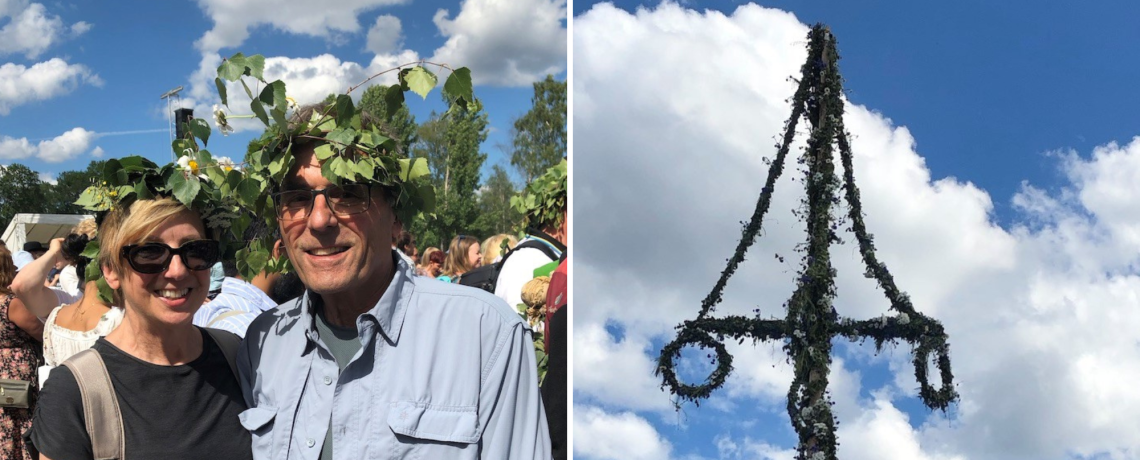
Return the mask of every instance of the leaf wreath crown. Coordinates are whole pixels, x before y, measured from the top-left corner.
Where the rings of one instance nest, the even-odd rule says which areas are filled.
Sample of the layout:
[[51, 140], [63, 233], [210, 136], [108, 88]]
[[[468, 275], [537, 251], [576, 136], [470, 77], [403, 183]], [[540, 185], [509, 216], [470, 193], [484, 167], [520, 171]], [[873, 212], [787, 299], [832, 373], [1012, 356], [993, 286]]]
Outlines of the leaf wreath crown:
[[[301, 145], [313, 148], [325, 178], [335, 184], [350, 182], [375, 184], [385, 188], [397, 218], [407, 223], [422, 213], [432, 213], [435, 203], [435, 192], [429, 180], [429, 171], [426, 158], [404, 158], [397, 143], [376, 120], [388, 118], [405, 104], [405, 93], [410, 90], [424, 98], [439, 83], [436, 75], [427, 69], [428, 65], [451, 71], [441, 90], [449, 108], [444, 117], [456, 111], [477, 110], [480, 104], [474, 97], [469, 69], [421, 61], [405, 64], [376, 74], [336, 97], [332, 103], [317, 106], [314, 110], [294, 110], [295, 104], [287, 95], [285, 83], [280, 80], [269, 82], [264, 78], [265, 58], [260, 55], [247, 56], [237, 52], [218, 67], [215, 83], [222, 105], [230, 109], [229, 85], [236, 82], [250, 100], [250, 115], [227, 115], [224, 110], [215, 110], [214, 118], [219, 130], [226, 134], [232, 131], [228, 121], [235, 118], [257, 118], [266, 126], [263, 134], [249, 144], [243, 163], [227, 170], [208, 168], [206, 173], [223, 197], [233, 197], [244, 212], [237, 213], [231, 227], [238, 236], [257, 218], [263, 219], [268, 229], [275, 230], [278, 226], [272, 197], [293, 165], [293, 151]], [[237, 266], [243, 276], [251, 277], [262, 271], [276, 272], [289, 271], [288, 260], [269, 257], [275, 238], [265, 234], [237, 251]], [[390, 86], [384, 94], [386, 114], [370, 114], [357, 107], [349, 94], [369, 81], [390, 72], [397, 72], [397, 84]], [[210, 155], [205, 149], [212, 129], [204, 119], [193, 119], [188, 126], [191, 136], [174, 142], [174, 151], [183, 151], [191, 159], [210, 165]]]
[[560, 225], [564, 216], [564, 212], [567, 208], [567, 160], [563, 159], [560, 163], [549, 168], [544, 174], [533, 181], [519, 194], [511, 198], [511, 206], [526, 217], [528, 227], [539, 227], [545, 224]]

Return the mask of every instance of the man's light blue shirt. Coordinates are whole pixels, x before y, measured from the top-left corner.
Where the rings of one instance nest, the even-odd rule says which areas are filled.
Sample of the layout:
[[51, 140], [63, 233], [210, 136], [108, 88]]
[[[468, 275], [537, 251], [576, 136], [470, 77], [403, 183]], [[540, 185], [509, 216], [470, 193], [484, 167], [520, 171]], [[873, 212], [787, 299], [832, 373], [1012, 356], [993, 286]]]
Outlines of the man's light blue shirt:
[[223, 281], [220, 294], [212, 300], [201, 307], [194, 315], [193, 324], [202, 327], [210, 327], [230, 331], [243, 338], [249, 326], [258, 315], [277, 306], [272, 299], [260, 289], [245, 281], [227, 276]]
[[550, 438], [538, 387], [532, 334], [526, 323], [500, 299], [482, 290], [414, 276], [413, 268], [396, 256], [396, 273], [378, 303], [355, 322], [362, 346], [340, 375], [336, 361], [315, 330], [310, 292], [263, 315], [252, 322], [238, 355], [239, 378], [249, 409], [240, 415], [241, 424], [252, 432], [254, 459], [318, 459], [330, 422], [336, 459], [550, 459]]

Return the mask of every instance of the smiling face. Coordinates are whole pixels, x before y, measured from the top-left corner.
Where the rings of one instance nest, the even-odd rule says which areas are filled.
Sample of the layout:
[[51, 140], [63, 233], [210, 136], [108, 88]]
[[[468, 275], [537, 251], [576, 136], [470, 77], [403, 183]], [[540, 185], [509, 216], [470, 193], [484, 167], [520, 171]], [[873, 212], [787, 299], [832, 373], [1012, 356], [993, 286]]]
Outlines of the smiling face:
[[[172, 325], [191, 322], [195, 313], [205, 301], [209, 290], [210, 274], [209, 270], [190, 271], [183, 263], [180, 257], [174, 256], [164, 272], [156, 274], [143, 274], [137, 272], [123, 259], [120, 271], [107, 266], [102, 267], [110, 288], [120, 290], [125, 308], [138, 314], [148, 321]], [[186, 210], [164, 220], [145, 240], [128, 243], [133, 244], [152, 242], [163, 243], [175, 249], [188, 241], [205, 239], [206, 235], [201, 218], [194, 212]]]
[[482, 261], [482, 254], [480, 250], [480, 245], [477, 241], [469, 247], [468, 252], [468, 265], [473, 268], [481, 267]]
[[[392, 235], [397, 221], [382, 191], [373, 187], [369, 208], [360, 214], [337, 215], [332, 212], [324, 195], [314, 197], [308, 217], [291, 221], [279, 220], [283, 243], [294, 268], [306, 286], [323, 297], [328, 305], [334, 306], [344, 302], [358, 306], [375, 304], [386, 289], [393, 271]], [[295, 162], [283, 184], [283, 190], [321, 190], [333, 185], [321, 173], [320, 163], [313, 154], [313, 145], [295, 147]]]

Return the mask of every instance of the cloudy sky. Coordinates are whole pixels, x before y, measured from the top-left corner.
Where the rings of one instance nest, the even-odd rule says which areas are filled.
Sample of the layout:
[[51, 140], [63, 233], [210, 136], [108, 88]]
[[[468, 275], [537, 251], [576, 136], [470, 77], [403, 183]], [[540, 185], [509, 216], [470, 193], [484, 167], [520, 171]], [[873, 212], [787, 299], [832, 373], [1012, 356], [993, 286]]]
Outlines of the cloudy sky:
[[[319, 101], [331, 92], [341, 92], [382, 70], [421, 59], [471, 68], [476, 87], [490, 117], [492, 133], [482, 149], [491, 156], [485, 168], [498, 161], [510, 165], [496, 145], [509, 144], [510, 124], [530, 107], [531, 84], [549, 74], [565, 79], [567, 49], [566, 0], [353, 0], [317, 3], [297, 0], [207, 0], [168, 2], [134, 1], [99, 2], [87, 0], [38, 3], [30, 0], [0, 0], [0, 164], [22, 163], [50, 178], [62, 171], [85, 168], [90, 160], [140, 154], [162, 163], [170, 160], [167, 105], [158, 97], [176, 86], [184, 86], [178, 105], [193, 108], [199, 117], [209, 118], [209, 108], [218, 102], [212, 79], [220, 60], [237, 52], [266, 55], [266, 78], [286, 81], [290, 95], [302, 103]], [[240, 159], [255, 131], [211, 139], [210, 151]], [[432, 110], [444, 110], [436, 92], [425, 102], [408, 101], [419, 122], [426, 119]]]
[[[729, 344], [737, 370], [711, 399], [677, 409], [652, 372], [658, 352], [680, 322], [694, 317], [730, 255], [753, 208], [789, 106], [810, 23], [827, 22], [838, 38], [848, 98], [845, 126], [854, 134], [855, 172], [879, 254], [918, 309], [946, 325], [960, 400], [948, 413], [930, 412], [918, 402], [909, 345], [883, 349], [837, 340], [830, 387], [839, 424], [840, 459], [1140, 459], [1140, 434], [1134, 429], [1140, 394], [1132, 389], [1140, 374], [1140, 137], [1133, 108], [1140, 102], [1140, 70], [1129, 57], [1140, 35], [1133, 23], [1137, 7], [1060, 6], [1035, 9], [991, 2], [958, 2], [943, 9], [900, 4], [867, 6], [766, 4], [574, 3], [573, 140], [575, 279], [574, 421], [575, 459], [792, 459], [796, 442], [784, 406], [792, 375], [779, 344]], [[781, 306], [792, 292], [804, 227], [792, 214], [804, 190], [791, 166], [778, 183], [762, 236], [729, 286], [715, 315], [744, 314], [783, 317]], [[838, 276], [837, 308], [843, 316], [862, 320], [888, 313], [885, 299], [863, 275], [854, 242], [848, 233], [845, 244], [832, 249]], [[682, 378], [698, 384], [711, 370], [700, 351], [692, 351], [681, 368]]]

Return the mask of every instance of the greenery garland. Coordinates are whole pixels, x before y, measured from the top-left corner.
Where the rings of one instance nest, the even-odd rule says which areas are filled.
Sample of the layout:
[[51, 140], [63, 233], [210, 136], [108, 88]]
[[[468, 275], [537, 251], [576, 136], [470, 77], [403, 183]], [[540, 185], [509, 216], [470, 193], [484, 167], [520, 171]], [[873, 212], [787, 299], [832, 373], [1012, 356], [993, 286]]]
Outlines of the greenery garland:
[[[782, 340], [793, 365], [794, 378], [787, 397], [787, 411], [799, 438], [797, 460], [832, 460], [836, 458], [835, 422], [827, 389], [832, 337], [843, 336], [853, 340], [872, 338], [878, 350], [887, 342], [906, 341], [915, 347], [914, 364], [922, 401], [930, 408], [944, 410], [957, 398], [950, 366], [947, 337], [940, 323], [914, 310], [907, 295], [898, 290], [886, 266], [875, 257], [873, 241], [864, 224], [862, 207], [854, 180], [849, 137], [843, 126], [842, 80], [838, 72], [836, 42], [827, 27], [818, 24], [809, 32], [808, 59], [801, 69], [803, 75], [792, 101], [792, 114], [784, 126], [785, 131], [752, 218], [742, 231], [742, 239], [710, 294], [704, 299], [697, 319], [680, 324], [677, 337], [662, 348], [656, 373], [662, 377], [663, 385], [681, 400], [698, 403], [725, 382], [732, 369], [732, 358], [722, 343], [727, 337], [742, 343], [747, 338], [757, 341]], [[787, 314], [784, 320], [741, 317], [709, 318], [709, 313], [721, 302], [723, 289], [756, 239], [795, 132], [799, 118], [807, 117], [812, 124], [811, 136], [798, 164], [805, 165], [805, 197], [801, 202], [806, 211], [796, 213], [807, 220], [808, 239], [795, 292], [785, 305]], [[848, 216], [867, 270], [865, 276], [876, 280], [897, 315], [863, 321], [841, 320], [834, 306], [836, 270], [831, 266], [829, 246], [838, 241], [838, 224], [832, 222], [831, 206], [839, 203], [840, 181], [834, 170], [832, 144], [837, 140], [844, 173], [842, 186], [849, 208]], [[680, 357], [681, 349], [689, 344], [714, 351], [708, 355], [715, 368], [703, 384], [693, 385], [681, 383], [676, 376], [674, 361]], [[928, 383], [927, 368], [931, 353], [936, 354], [942, 385], [938, 390]]]
[[[389, 87], [384, 96], [388, 113], [371, 115], [391, 115], [405, 105], [405, 92], [411, 91], [425, 98], [438, 83], [437, 76], [425, 67], [429, 65], [451, 71], [441, 90], [450, 107], [444, 116], [461, 111], [478, 110], [469, 69], [422, 61], [405, 64], [376, 74], [336, 96], [334, 102], [305, 120], [290, 120], [290, 111], [295, 111], [295, 103], [287, 96], [285, 83], [279, 80], [268, 82], [263, 78], [264, 56], [246, 56], [238, 52], [218, 66], [215, 82], [223, 107], [230, 107], [226, 82], [239, 82], [250, 100], [251, 115], [239, 116], [227, 115], [224, 110], [215, 110], [215, 122], [223, 133], [232, 130], [227, 121], [237, 117], [256, 118], [266, 126], [264, 133], [250, 144], [240, 167], [211, 178], [223, 193], [234, 195], [241, 208], [248, 211], [237, 216], [233, 225], [236, 230], [245, 230], [254, 218], [262, 218], [270, 230], [278, 228], [272, 198], [293, 163], [293, 148], [300, 141], [311, 143], [322, 168], [322, 175], [332, 183], [359, 182], [379, 185], [389, 193], [396, 216], [407, 223], [421, 213], [434, 211], [435, 191], [429, 181], [427, 159], [402, 157], [400, 146], [376, 125], [369, 126], [361, 109], [354, 104], [349, 94], [372, 79], [396, 71], [398, 83]], [[274, 243], [272, 236], [250, 242], [237, 252], [237, 266], [243, 277], [251, 277], [262, 271], [281, 272], [290, 270], [287, 259], [276, 260], [269, 256]], [[205, 145], [211, 130], [204, 121], [194, 120], [190, 132]], [[192, 138], [174, 148], [185, 148], [193, 155], [204, 156]]]
[[510, 204], [514, 209], [525, 217], [527, 226], [538, 227], [548, 224], [556, 226], [561, 225], [567, 209], [567, 185], [568, 181], [567, 160], [563, 158], [558, 164], [551, 167], [541, 176], [532, 181], [518, 195], [511, 197]]

